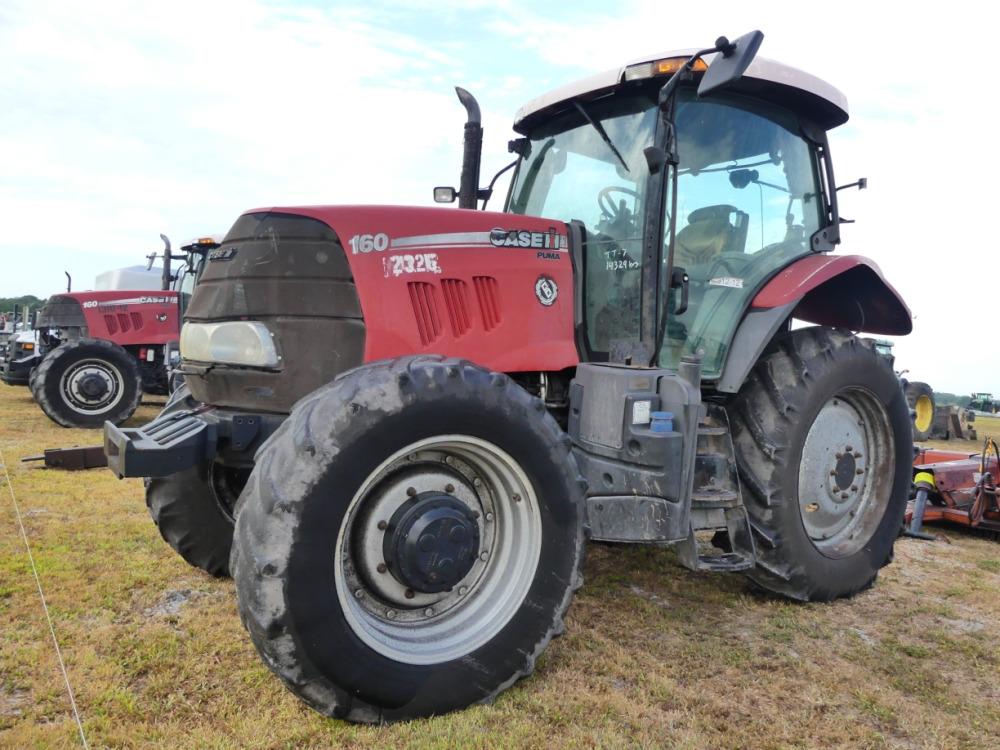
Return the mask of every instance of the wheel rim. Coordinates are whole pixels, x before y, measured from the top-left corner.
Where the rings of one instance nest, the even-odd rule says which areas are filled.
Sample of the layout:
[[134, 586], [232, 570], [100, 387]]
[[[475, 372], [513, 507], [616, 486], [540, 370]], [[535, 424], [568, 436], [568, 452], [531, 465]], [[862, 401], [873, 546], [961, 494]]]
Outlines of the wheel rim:
[[804, 527], [814, 545], [826, 556], [835, 558], [853, 555], [868, 542], [881, 522], [891, 494], [895, 469], [894, 439], [885, 407], [875, 395], [863, 389], [853, 388], [841, 391], [823, 405], [812, 423], [803, 446], [798, 483], [799, 506]]
[[[418, 441], [395, 453], [370, 474], [351, 500], [336, 543], [336, 592], [349, 626], [365, 643], [378, 652], [399, 662], [414, 664], [440, 663], [464, 656], [490, 641], [516, 613], [534, 580], [542, 541], [541, 518], [534, 488], [515, 460], [495, 444], [466, 435], [445, 435]], [[433, 509], [426, 511], [425, 524], [443, 507], [453, 516], [473, 519], [479, 537], [469, 569], [446, 590], [437, 592], [418, 590], [402, 581], [409, 581], [399, 561], [386, 560], [385, 552], [401, 529], [390, 527], [390, 521], [405, 516], [407, 508], [444, 497]]]
[[124, 394], [124, 378], [120, 370], [109, 362], [98, 359], [84, 359], [69, 366], [60, 379], [60, 391], [67, 406], [75, 412], [86, 415], [97, 415], [109, 412], [120, 402]]
[[918, 431], [925, 432], [930, 428], [933, 417], [933, 409], [931, 399], [926, 395], [920, 395], [916, 400], [914, 407], [916, 414], [914, 424]]

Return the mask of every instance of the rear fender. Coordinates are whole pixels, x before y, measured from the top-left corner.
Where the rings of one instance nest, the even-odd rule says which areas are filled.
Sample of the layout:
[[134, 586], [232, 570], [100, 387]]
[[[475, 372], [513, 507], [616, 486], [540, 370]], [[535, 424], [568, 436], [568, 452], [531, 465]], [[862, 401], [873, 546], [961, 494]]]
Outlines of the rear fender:
[[877, 334], [904, 335], [912, 331], [912, 320], [909, 308], [895, 289], [887, 282], [878, 266], [870, 259], [858, 255], [837, 256], [824, 254], [807, 256], [792, 263], [770, 280], [755, 296], [733, 339], [722, 375], [716, 386], [717, 391], [737, 393], [771, 339], [792, 318], [819, 325]]

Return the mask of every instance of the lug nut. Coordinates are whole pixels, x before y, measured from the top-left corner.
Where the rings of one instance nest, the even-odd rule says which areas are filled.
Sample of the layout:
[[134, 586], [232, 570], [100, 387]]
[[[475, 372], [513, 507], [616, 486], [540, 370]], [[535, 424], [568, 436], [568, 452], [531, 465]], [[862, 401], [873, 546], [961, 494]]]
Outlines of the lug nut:
[[850, 489], [852, 493], [857, 491], [857, 489], [856, 485], [852, 485]]
[[359, 588], [360, 589], [355, 590], [354, 594], [357, 599], [361, 599], [364, 597], [364, 593], [363, 589]]
[[424, 610], [424, 612], [425, 616], [430, 617], [434, 614], [434, 609], [429, 607]]
[[459, 596], [463, 596], [467, 594], [468, 592], [468, 587], [464, 586], [460, 586], [462, 587], [459, 587], [458, 592]]
[[411, 599], [414, 598], [415, 594], [413, 590], [408, 588], [404, 593], [404, 595], [407, 599]]
[[480, 553], [479, 558], [481, 561], [487, 561], [489, 556], [487, 551], [484, 551]]
[[513, 494], [512, 498], [514, 502], [521, 502], [521, 498], [520, 494]]
[[388, 525], [386, 521], [382, 520], [378, 522], [377, 527], [380, 531], [381, 530], [385, 531]]
[[495, 515], [491, 512], [487, 512], [485, 515], [485, 520], [488, 522], [492, 522]]
[[857, 469], [856, 470], [856, 475], [862, 475], [864, 472], [864, 470], [860, 468], [859, 468]]
[[408, 487], [406, 491], [406, 494], [411, 497], [415, 496], [417, 494], [417, 490], [413, 487]]
[[449, 465], [453, 465], [454, 464], [454, 460], [451, 456], [447, 456], [445, 459], [445, 463]]
[[852, 450], [854, 450], [852, 446], [848, 445], [845, 450], [849, 453], [854, 451]]
[[387, 565], [384, 563], [379, 563], [377, 566], [377, 571], [381, 574], [383, 574], [387, 572]]
[[389, 619], [394, 619], [396, 616], [396, 611], [391, 609], [389, 609], [385, 611], [385, 616]]
[[836, 470], [831, 470], [830, 472], [830, 476], [836, 476]]
[[450, 493], [454, 493], [455, 489], [454, 485], [449, 483], [450, 484], [446, 484], [445, 488], [445, 492]]
[[476, 477], [473, 481], [473, 485], [476, 487], [481, 487], [482, 485], [482, 481], [480, 478]]

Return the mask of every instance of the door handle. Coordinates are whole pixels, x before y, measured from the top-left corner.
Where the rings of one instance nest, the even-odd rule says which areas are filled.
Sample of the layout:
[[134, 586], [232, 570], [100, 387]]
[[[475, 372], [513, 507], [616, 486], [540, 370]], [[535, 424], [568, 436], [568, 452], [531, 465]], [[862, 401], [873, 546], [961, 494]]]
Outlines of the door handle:
[[674, 267], [671, 274], [670, 289], [681, 288], [681, 297], [680, 301], [676, 306], [673, 312], [677, 315], [681, 315], [688, 310], [689, 294], [689, 283], [690, 279], [685, 269], [678, 267]]

